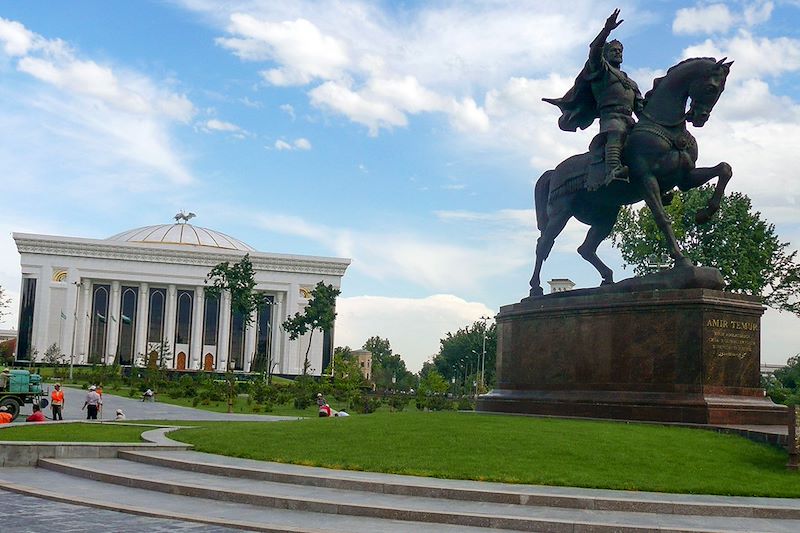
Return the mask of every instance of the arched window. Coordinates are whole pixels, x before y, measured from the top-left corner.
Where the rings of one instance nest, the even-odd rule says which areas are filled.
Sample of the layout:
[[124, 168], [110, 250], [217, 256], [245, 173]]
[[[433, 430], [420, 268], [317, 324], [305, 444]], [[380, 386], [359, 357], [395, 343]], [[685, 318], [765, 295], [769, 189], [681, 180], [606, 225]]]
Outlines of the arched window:
[[150, 289], [150, 299], [148, 325], [148, 334], [147, 338], [148, 342], [161, 343], [163, 339], [166, 293], [165, 289], [155, 288]]
[[106, 354], [106, 344], [108, 325], [109, 295], [109, 285], [93, 285], [93, 298], [90, 333], [90, 341], [88, 359], [88, 363], [102, 363]]
[[178, 291], [177, 304], [175, 344], [190, 344], [193, 300], [193, 292], [185, 290]]
[[131, 365], [135, 351], [135, 340], [138, 288], [134, 287], [123, 287], [122, 291], [120, 307], [119, 334], [119, 347], [118, 351], [119, 363], [123, 365]]

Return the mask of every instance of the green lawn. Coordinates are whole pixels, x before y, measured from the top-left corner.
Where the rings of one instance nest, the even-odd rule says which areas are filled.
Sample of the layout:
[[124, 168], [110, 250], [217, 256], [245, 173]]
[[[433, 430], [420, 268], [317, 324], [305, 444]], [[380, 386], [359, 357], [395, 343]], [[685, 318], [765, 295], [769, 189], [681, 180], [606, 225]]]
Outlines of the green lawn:
[[0, 441], [91, 442], [142, 442], [141, 434], [151, 428], [118, 425], [113, 423], [96, 424], [73, 423], [69, 424], [47, 424], [41, 425], [35, 424], [13, 427], [0, 430]]
[[202, 423], [203, 428], [178, 431], [170, 434], [171, 438], [193, 444], [200, 451], [249, 458], [337, 468], [451, 478], [538, 484], [669, 492], [800, 497], [800, 474], [785, 472], [786, 453], [779, 448], [758, 444], [737, 436], [719, 434], [709, 431], [651, 425], [483, 415], [468, 413], [431, 413], [409, 412], [273, 423]]

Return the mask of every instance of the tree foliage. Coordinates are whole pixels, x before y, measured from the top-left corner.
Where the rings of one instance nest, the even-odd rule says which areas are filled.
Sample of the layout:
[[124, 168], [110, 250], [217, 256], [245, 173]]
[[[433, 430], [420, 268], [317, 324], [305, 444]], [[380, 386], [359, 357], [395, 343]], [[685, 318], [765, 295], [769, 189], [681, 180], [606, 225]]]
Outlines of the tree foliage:
[[767, 378], [763, 384], [769, 396], [774, 402], [789, 405], [800, 405], [800, 353], [788, 359], [786, 366], [775, 371], [772, 375]]
[[8, 314], [8, 309], [10, 305], [10, 299], [6, 295], [4, 288], [0, 285], [0, 321]]
[[[788, 251], [788, 243], [779, 241], [774, 225], [762, 219], [760, 212], [752, 210], [751, 200], [745, 195], [737, 192], [724, 196], [719, 210], [708, 224], [699, 225], [694, 222], [694, 214], [706, 205], [713, 192], [713, 187], [707, 186], [674, 195], [671, 205], [665, 207], [672, 223], [675, 236], [686, 256], [696, 265], [714, 267], [720, 270], [729, 291], [763, 296], [764, 304], [800, 315], [800, 302], [797, 297], [800, 292], [800, 268], [796, 251]], [[666, 241], [656, 225], [651, 211], [646, 207], [636, 210], [631, 207], [623, 207], [612, 235], [612, 244], [620, 250], [625, 264], [634, 266], [634, 272], [639, 275], [655, 272], [668, 262], [669, 256]]]
[[485, 360], [483, 364], [485, 371], [485, 382], [487, 386], [494, 382], [495, 376], [496, 344], [496, 327], [494, 323], [488, 324], [483, 321], [476, 321], [472, 325], [459, 329], [456, 333], [448, 332], [444, 338], [440, 340], [441, 347], [439, 353], [433, 358], [433, 369], [450, 381], [456, 377], [456, 383], [468, 383], [463, 388], [470, 389], [472, 381], [480, 381], [481, 363], [484, 333], [486, 334], [486, 345]]
[[335, 308], [336, 297], [342, 292], [331, 285], [319, 281], [311, 292], [310, 298], [302, 313], [298, 312], [293, 316], [287, 319], [282, 325], [284, 329], [289, 335], [291, 340], [295, 340], [310, 331], [309, 342], [305, 354], [303, 369], [303, 375], [308, 374], [309, 364], [308, 358], [314, 331], [318, 330], [322, 332], [333, 328], [336, 315]]
[[231, 299], [231, 309], [233, 313], [241, 315], [247, 325], [252, 324], [254, 312], [267, 303], [267, 298], [264, 293], [255, 291], [255, 273], [248, 253], [240, 261], [235, 263], [223, 262], [213, 267], [206, 277], [206, 294], [212, 297], [219, 298], [224, 291], [229, 291]]
[[408, 390], [413, 387], [416, 382], [416, 378], [407, 368], [400, 354], [393, 353], [389, 339], [384, 339], [379, 336], [372, 336], [364, 342], [363, 349], [372, 353], [372, 380], [378, 390], [392, 389], [397, 390]]

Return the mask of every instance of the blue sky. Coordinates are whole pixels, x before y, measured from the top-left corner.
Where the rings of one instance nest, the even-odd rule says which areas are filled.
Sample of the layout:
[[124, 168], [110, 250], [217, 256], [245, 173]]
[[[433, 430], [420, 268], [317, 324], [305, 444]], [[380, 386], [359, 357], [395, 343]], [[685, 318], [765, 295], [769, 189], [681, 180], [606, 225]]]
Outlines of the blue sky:
[[[728, 56], [735, 61], [726, 90], [705, 128], [696, 129], [702, 166], [728, 160], [735, 170], [729, 189], [745, 192], [795, 250], [800, 242], [800, 185], [795, 162], [800, 139], [800, 1], [698, 2], [312, 2], [177, 0], [169, 2], [5, 2], [0, 5], [0, 157], [6, 202], [0, 216], [0, 284], [16, 299], [19, 286], [19, 258], [9, 233], [19, 231], [103, 238], [134, 227], [167, 222], [181, 208], [197, 213], [196, 224], [229, 233], [262, 251], [351, 257], [354, 261], [344, 280], [336, 343], [358, 346], [370, 335], [386, 336], [414, 371], [437, 350], [440, 337], [527, 295], [535, 236], [531, 185], [542, 172], [587, 145], [597, 126], [576, 135], [557, 130], [557, 110], [540, 99], [563, 95], [585, 60], [587, 47], [613, 8], [621, 7], [624, 24], [613, 34], [625, 44], [624, 68], [646, 91], [655, 77], [686, 56]], [[578, 223], [569, 224], [544, 270], [543, 280], [567, 276], [583, 287], [597, 285], [600, 276], [574, 252], [586, 230]], [[763, 323], [763, 361], [780, 362], [800, 351], [800, 318], [769, 311]], [[600, 252], [621, 279], [627, 276], [617, 252], [604, 243]], [[14, 326], [16, 311], [2, 325]]]

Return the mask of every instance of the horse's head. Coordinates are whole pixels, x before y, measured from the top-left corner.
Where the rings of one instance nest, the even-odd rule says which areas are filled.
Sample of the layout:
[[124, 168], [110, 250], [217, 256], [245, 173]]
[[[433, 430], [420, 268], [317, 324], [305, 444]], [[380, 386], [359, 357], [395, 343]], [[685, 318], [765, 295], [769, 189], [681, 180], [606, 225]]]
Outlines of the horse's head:
[[689, 84], [688, 93], [691, 100], [689, 110], [686, 114], [686, 120], [696, 127], [702, 127], [707, 121], [714, 106], [718, 100], [725, 87], [726, 79], [733, 61], [725, 63], [726, 57], [718, 61], [707, 59], [708, 63], [698, 76]]

